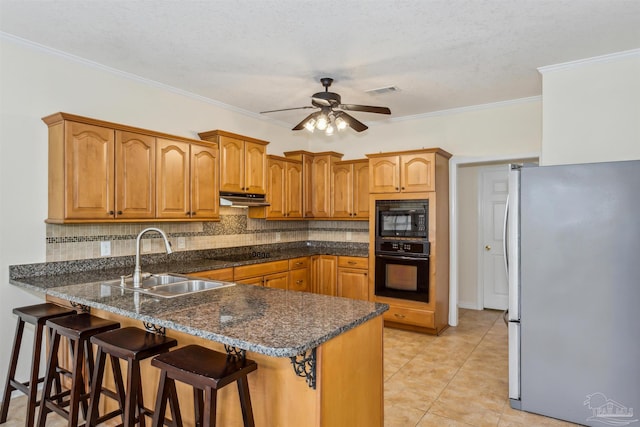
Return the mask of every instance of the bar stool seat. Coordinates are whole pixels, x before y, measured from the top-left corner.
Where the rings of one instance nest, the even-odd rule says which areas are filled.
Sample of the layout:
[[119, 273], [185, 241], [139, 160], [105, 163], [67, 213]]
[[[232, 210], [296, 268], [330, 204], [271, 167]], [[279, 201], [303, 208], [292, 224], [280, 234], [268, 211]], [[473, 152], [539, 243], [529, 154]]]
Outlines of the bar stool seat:
[[[93, 335], [89, 341], [98, 347], [91, 391], [91, 404], [87, 418], [91, 427], [120, 413], [123, 417], [123, 426], [134, 426], [138, 420], [144, 426], [144, 414], [152, 416], [152, 411], [144, 407], [140, 370], [140, 361], [166, 352], [178, 344], [175, 339], [133, 327], [127, 327]], [[117, 392], [117, 396], [109, 396], [119, 401], [120, 409], [98, 419], [98, 408], [100, 396], [103, 392], [102, 385], [106, 358], [109, 354]], [[118, 359], [127, 360], [128, 370], [126, 394], [124, 387]]]
[[[83, 413], [86, 419], [88, 407], [87, 401], [89, 396], [86, 392], [83, 371], [83, 365], [85, 364], [90, 379], [93, 373], [93, 352], [89, 340], [93, 335], [119, 328], [119, 323], [85, 313], [73, 315], [51, 319], [46, 322], [46, 326], [52, 330], [51, 342], [38, 422], [38, 427], [45, 427], [47, 416], [49, 412], [53, 411], [67, 419], [69, 426], [76, 426], [78, 422], [80, 404], [82, 404]], [[61, 337], [65, 337], [70, 341], [72, 365], [69, 373], [71, 377], [71, 389], [64, 392], [52, 395], [51, 389], [53, 380], [57, 371], [66, 371], [58, 364], [58, 353]], [[64, 409], [68, 406], [68, 410]]]
[[[161, 370], [159, 385], [154, 413], [153, 426], [160, 427], [165, 413], [167, 398], [176, 397], [175, 380], [191, 385], [194, 389], [194, 398], [196, 425], [204, 427], [214, 427], [216, 423], [216, 410], [217, 390], [233, 382], [237, 382], [244, 424], [245, 427], [254, 427], [254, 423], [247, 377], [249, 373], [258, 369], [255, 361], [244, 358], [237, 358], [197, 345], [189, 345], [153, 358], [151, 364]], [[178, 410], [173, 414], [181, 426], [181, 418]], [[206, 399], [203, 403], [203, 392]]]
[[[37, 396], [37, 384], [45, 379], [39, 377], [39, 369], [44, 330], [46, 321], [53, 318], [74, 314], [75, 310], [63, 307], [50, 303], [43, 303], [35, 305], [14, 308], [13, 312], [18, 318], [15, 335], [4, 392], [4, 400], [0, 409], [0, 424], [5, 423], [8, 415], [8, 410], [12, 392], [18, 390], [27, 395], [27, 413], [25, 419], [25, 425], [29, 427], [33, 426], [35, 417], [35, 409], [38, 405]], [[15, 375], [20, 352], [25, 322], [36, 326], [32, 351], [32, 359], [29, 380], [25, 382], [16, 382]]]

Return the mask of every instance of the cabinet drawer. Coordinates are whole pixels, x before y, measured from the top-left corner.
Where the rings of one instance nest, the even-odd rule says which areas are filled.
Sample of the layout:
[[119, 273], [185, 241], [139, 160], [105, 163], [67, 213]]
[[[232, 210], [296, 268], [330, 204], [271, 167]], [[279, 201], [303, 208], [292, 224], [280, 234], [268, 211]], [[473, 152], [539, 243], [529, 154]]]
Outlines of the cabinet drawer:
[[338, 267], [355, 268], [368, 269], [368, 258], [364, 257], [342, 256], [338, 256]]
[[309, 257], [299, 257], [297, 258], [293, 258], [289, 260], [289, 270], [291, 270], [303, 268], [308, 268], [309, 264]]
[[279, 261], [268, 262], [235, 267], [234, 270], [234, 280], [238, 280], [251, 277], [267, 275], [273, 273], [288, 271], [289, 267], [289, 260], [281, 260]]
[[233, 281], [233, 268], [224, 268], [222, 269], [210, 270], [193, 273], [189, 274], [192, 276], [201, 277], [207, 279], [225, 281], [229, 282]]
[[309, 284], [309, 270], [306, 268], [301, 269], [299, 268], [289, 271], [289, 277], [288, 290], [309, 292], [311, 290]]
[[388, 311], [384, 313], [384, 319], [389, 321], [431, 328], [435, 328], [435, 324], [434, 311], [419, 310], [405, 307], [400, 307], [391, 305]]

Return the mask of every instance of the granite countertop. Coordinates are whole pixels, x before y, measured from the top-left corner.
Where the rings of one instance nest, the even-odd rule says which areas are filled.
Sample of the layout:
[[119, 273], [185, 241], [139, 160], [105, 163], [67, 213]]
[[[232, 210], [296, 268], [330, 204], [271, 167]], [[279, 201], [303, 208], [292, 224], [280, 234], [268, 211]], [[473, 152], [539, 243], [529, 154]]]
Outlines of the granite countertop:
[[[132, 273], [129, 267], [85, 271], [65, 274], [19, 277], [15, 274], [10, 279], [11, 284], [91, 307], [167, 328], [169, 336], [171, 329], [250, 351], [276, 357], [291, 357], [305, 352], [381, 314], [388, 309], [388, 305], [364, 301], [300, 292], [237, 284], [233, 286], [165, 299], [99, 283], [105, 280], [117, 279], [122, 275]], [[204, 259], [178, 263], [160, 263], [142, 267], [145, 271], [158, 272], [168, 271], [186, 273], [317, 254], [317, 249], [302, 250], [298, 249], [292, 251], [281, 251], [270, 253], [270, 258], [235, 261]], [[357, 256], [352, 249], [343, 255]], [[333, 249], [332, 254], [341, 255]]]

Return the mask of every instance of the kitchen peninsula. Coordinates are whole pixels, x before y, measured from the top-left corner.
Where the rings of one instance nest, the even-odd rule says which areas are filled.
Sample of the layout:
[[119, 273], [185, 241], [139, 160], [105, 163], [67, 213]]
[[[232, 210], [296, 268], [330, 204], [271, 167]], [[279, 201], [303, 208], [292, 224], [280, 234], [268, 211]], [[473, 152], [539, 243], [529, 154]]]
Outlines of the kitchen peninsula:
[[[383, 330], [382, 313], [388, 308], [385, 304], [240, 284], [171, 298], [159, 298], [101, 283], [128, 273], [117, 269], [25, 277], [13, 275], [10, 280], [13, 285], [46, 294], [47, 300], [91, 310], [91, 314], [119, 321], [124, 326], [131, 326], [165, 329], [167, 335], [176, 338], [180, 345], [199, 344], [221, 351], [246, 350], [246, 357], [258, 362], [258, 370], [248, 377], [256, 425], [271, 426], [351, 426], [356, 425], [383, 426], [383, 379], [382, 348]], [[235, 387], [228, 387], [220, 391], [218, 421], [220, 425], [229, 426], [243, 425]], [[147, 362], [142, 364], [146, 407], [152, 407], [158, 380], [158, 371]], [[184, 419], [192, 417], [190, 389], [178, 387]], [[155, 269], [166, 267], [155, 265]]]

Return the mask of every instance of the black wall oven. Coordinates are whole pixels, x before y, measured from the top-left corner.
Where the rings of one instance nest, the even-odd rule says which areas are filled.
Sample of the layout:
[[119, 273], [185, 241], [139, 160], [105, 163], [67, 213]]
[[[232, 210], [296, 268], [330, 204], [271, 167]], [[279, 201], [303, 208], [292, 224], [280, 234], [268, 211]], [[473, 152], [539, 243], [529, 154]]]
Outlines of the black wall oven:
[[379, 200], [376, 204], [375, 274], [375, 295], [380, 296], [425, 302], [429, 302], [429, 257], [430, 247], [428, 239], [428, 200], [393, 201]]

